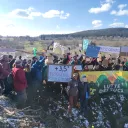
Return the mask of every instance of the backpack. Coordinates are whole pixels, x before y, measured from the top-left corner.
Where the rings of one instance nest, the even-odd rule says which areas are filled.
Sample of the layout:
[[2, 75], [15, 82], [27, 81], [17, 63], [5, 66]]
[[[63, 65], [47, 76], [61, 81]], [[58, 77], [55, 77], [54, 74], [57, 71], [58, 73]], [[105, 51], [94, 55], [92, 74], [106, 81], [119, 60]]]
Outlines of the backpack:
[[7, 80], [8, 84], [13, 84], [13, 76], [12, 72], [8, 75]]

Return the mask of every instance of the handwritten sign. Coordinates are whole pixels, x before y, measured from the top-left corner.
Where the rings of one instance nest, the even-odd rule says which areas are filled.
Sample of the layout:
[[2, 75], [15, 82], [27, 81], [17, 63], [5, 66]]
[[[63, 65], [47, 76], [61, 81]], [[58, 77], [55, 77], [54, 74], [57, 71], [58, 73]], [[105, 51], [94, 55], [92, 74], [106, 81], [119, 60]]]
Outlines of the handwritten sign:
[[92, 95], [94, 95], [108, 93], [112, 93], [110, 92], [115, 93], [126, 94], [127, 96], [128, 92], [128, 72], [126, 71], [92, 71], [88, 72], [79, 72], [80, 78], [80, 79], [84, 76], [86, 76], [89, 83], [91, 96]]
[[119, 54], [120, 52], [120, 47], [115, 47], [103, 46], [97, 46], [100, 47], [100, 52], [115, 53]]
[[73, 68], [78, 71], [82, 71], [82, 66], [81, 65], [77, 65]]
[[102, 64], [104, 67], [108, 67], [108, 60], [106, 59], [104, 60], [103, 60]]
[[88, 57], [92, 57], [97, 58], [100, 50], [100, 47], [89, 45], [88, 46], [88, 47], [86, 51], [86, 56]]
[[53, 82], [69, 82], [71, 80], [72, 76], [72, 66], [68, 65], [49, 65], [48, 72], [48, 81]]

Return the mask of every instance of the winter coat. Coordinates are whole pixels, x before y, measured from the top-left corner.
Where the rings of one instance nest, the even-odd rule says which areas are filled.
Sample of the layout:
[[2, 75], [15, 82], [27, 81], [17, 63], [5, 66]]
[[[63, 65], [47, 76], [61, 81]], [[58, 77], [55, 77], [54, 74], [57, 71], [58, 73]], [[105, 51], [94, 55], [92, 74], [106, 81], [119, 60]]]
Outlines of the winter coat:
[[10, 68], [11, 70], [13, 68], [13, 64], [14, 64], [16, 59], [14, 59], [9, 62]]
[[23, 69], [24, 68], [18, 67], [20, 68], [17, 67], [16, 69], [16, 67], [12, 69], [13, 81], [14, 79], [13, 84], [14, 82], [14, 87], [15, 91], [24, 91], [22, 90], [26, 89], [27, 85], [27, 82], [25, 72]]
[[2, 61], [0, 63], [0, 79], [5, 79], [10, 73], [11, 72], [10, 67], [8, 62]]
[[72, 60], [71, 65], [82, 65], [81, 61], [77, 60], [77, 62], [73, 61]]
[[90, 90], [88, 82], [81, 82], [78, 84], [79, 96], [82, 97], [86, 97], [86, 93], [87, 91], [89, 96], [90, 94]]
[[42, 78], [43, 80], [47, 80], [47, 76], [48, 66], [46, 65], [44, 65], [42, 69]]
[[78, 94], [78, 86], [79, 82], [77, 80], [73, 79], [68, 83], [67, 92], [69, 96], [77, 96]]
[[41, 73], [43, 65], [44, 65], [44, 60], [40, 60], [36, 62], [32, 65], [31, 69], [31, 73], [33, 78], [36, 78], [40, 80], [42, 79], [42, 73]]

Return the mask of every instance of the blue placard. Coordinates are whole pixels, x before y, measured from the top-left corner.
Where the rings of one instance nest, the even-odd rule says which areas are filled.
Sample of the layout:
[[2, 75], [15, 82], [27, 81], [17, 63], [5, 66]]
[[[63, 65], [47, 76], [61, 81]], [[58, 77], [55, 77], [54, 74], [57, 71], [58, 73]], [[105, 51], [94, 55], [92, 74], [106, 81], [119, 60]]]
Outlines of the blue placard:
[[97, 58], [100, 50], [100, 47], [89, 45], [86, 51], [86, 56], [89, 57]]

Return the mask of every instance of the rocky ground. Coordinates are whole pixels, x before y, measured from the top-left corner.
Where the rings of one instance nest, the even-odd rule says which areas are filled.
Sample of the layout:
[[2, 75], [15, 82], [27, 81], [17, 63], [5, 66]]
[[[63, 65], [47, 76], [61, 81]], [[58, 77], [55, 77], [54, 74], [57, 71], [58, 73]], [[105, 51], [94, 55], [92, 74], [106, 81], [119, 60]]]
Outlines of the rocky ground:
[[85, 117], [84, 116], [79, 114], [79, 109], [75, 108], [72, 110], [72, 114], [70, 117], [67, 113], [67, 110], [68, 102], [66, 98], [60, 94], [58, 92], [58, 94], [54, 92], [46, 92], [46, 88], [42, 87], [36, 91], [33, 98], [35, 99], [30, 102], [29, 101], [27, 105], [24, 109], [20, 110], [16, 109], [15, 104], [9, 99], [3, 96], [0, 96], [0, 109], [1, 107], [0, 116], [0, 128], [94, 128], [106, 128], [128, 128], [128, 100], [126, 96], [117, 94], [110, 94], [102, 96], [94, 97], [90, 99], [90, 104], [88, 110], [88, 115], [89, 116]]

